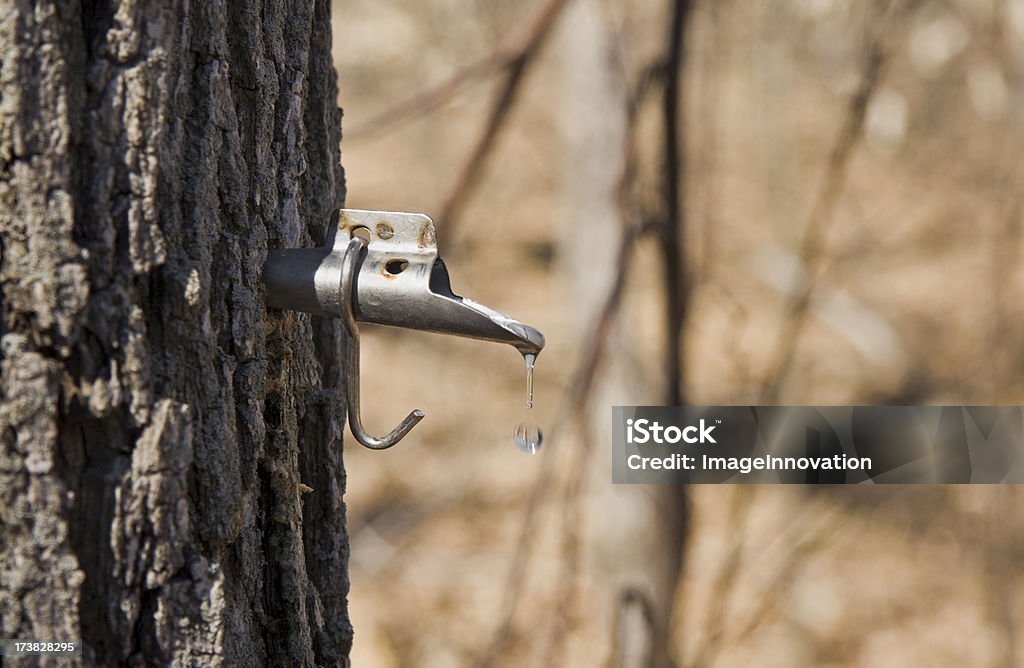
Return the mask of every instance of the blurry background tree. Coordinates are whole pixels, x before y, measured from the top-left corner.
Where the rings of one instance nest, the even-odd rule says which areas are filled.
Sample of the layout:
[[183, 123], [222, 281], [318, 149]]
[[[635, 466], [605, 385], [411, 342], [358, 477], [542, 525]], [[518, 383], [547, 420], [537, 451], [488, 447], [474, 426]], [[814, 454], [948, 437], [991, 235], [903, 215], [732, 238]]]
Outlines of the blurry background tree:
[[[704, 487], [690, 489], [688, 522], [667, 490], [610, 488], [609, 406], [683, 399], [697, 404], [1018, 403], [1024, 401], [1019, 159], [1023, 138], [1024, 3], [1019, 0], [774, 0], [754, 3], [723, 0], [537, 0], [531, 3], [337, 0], [336, 49], [349, 128], [345, 152], [352, 207], [419, 210], [435, 214], [456, 286], [543, 329], [550, 343], [538, 363], [538, 408], [549, 433], [546, 452], [531, 461], [510, 447], [523, 387], [516, 356], [464, 342], [382, 331], [364, 337], [365, 368], [402, 369], [404, 382], [368, 377], [365, 388], [426, 409], [418, 446], [385, 454], [352, 452], [353, 614], [361, 622], [353, 656], [368, 665], [622, 665], [622, 631], [654, 631], [667, 613], [665, 649], [678, 665], [1017, 665], [1024, 661], [1016, 637], [1024, 619], [1019, 579], [1024, 524], [1008, 517], [1021, 495], [1014, 488], [800, 489]], [[666, 111], [662, 61], [679, 4], [690, 4], [679, 76], [679, 182], [666, 177]], [[679, 247], [663, 234], [672, 188], [679, 192]], [[682, 289], [671, 299], [664, 270], [674, 257]], [[396, 416], [385, 406], [370, 406], [366, 420], [389, 424]], [[671, 308], [684, 312], [681, 341], [674, 341]]]
[[0, 342], [0, 637], [85, 641], [81, 665], [337, 665], [346, 663], [352, 635], [347, 613], [347, 547], [340, 424], [338, 327], [329, 320], [264, 311], [259, 272], [268, 247], [321, 244], [332, 210], [342, 205], [345, 191], [339, 159], [340, 121], [332, 62], [329, 6], [322, 2], [235, 1], [227, 2], [7, 2], [0, 9]]

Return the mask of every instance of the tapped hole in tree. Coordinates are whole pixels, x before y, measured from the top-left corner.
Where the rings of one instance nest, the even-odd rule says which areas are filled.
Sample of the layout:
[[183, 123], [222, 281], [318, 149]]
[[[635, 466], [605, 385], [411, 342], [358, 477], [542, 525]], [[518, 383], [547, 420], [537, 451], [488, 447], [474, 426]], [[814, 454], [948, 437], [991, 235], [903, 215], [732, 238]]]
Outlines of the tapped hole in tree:
[[385, 265], [385, 270], [392, 275], [397, 275], [403, 272], [407, 269], [409, 264], [407, 260], [401, 259], [394, 259], [388, 261]]
[[367, 227], [363, 226], [356, 226], [351, 229], [351, 234], [353, 237], [357, 237], [369, 243], [371, 239], [371, 232]]

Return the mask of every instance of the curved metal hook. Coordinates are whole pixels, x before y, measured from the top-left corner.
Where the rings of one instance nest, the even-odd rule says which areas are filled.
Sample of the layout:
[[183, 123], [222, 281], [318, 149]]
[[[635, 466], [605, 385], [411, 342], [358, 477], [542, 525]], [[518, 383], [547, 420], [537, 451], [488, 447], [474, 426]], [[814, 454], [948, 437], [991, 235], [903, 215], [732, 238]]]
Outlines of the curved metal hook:
[[352, 434], [360, 444], [370, 449], [379, 450], [387, 449], [398, 443], [425, 415], [421, 410], [414, 410], [393, 430], [382, 438], [373, 437], [366, 432], [362, 425], [360, 413], [360, 359], [359, 332], [354, 313], [355, 281], [359, 265], [358, 259], [362, 251], [367, 246], [367, 241], [354, 235], [349, 242], [342, 262], [340, 283], [343, 327], [346, 334], [346, 350], [347, 372], [346, 387], [348, 420]]

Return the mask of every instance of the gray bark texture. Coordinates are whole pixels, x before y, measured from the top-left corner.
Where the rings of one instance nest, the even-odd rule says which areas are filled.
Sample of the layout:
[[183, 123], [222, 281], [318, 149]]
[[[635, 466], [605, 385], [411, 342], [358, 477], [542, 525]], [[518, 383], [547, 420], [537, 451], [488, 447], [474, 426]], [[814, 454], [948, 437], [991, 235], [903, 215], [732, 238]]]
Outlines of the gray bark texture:
[[0, 0], [0, 541], [0, 637], [85, 641], [79, 665], [187, 665], [270, 666], [347, 665], [352, 633], [347, 614], [348, 552], [343, 491], [340, 329], [335, 321], [264, 309], [260, 272], [268, 248], [322, 244], [332, 211], [344, 203], [337, 87], [331, 60], [329, 3], [317, 0]]

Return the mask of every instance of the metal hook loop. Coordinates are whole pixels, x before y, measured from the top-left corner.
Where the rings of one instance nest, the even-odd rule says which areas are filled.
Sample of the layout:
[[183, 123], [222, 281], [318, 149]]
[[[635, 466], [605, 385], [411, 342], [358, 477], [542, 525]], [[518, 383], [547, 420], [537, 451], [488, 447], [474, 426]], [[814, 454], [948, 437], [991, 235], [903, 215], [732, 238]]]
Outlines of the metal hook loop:
[[347, 374], [346, 387], [348, 420], [352, 434], [361, 445], [374, 450], [381, 450], [389, 448], [398, 443], [426, 414], [417, 409], [410, 412], [402, 422], [386, 436], [379, 438], [369, 435], [362, 425], [360, 413], [360, 356], [359, 333], [354, 311], [355, 289], [356, 276], [359, 266], [359, 257], [368, 242], [354, 234], [348, 243], [341, 267], [340, 286], [343, 328], [346, 335], [346, 350]]

